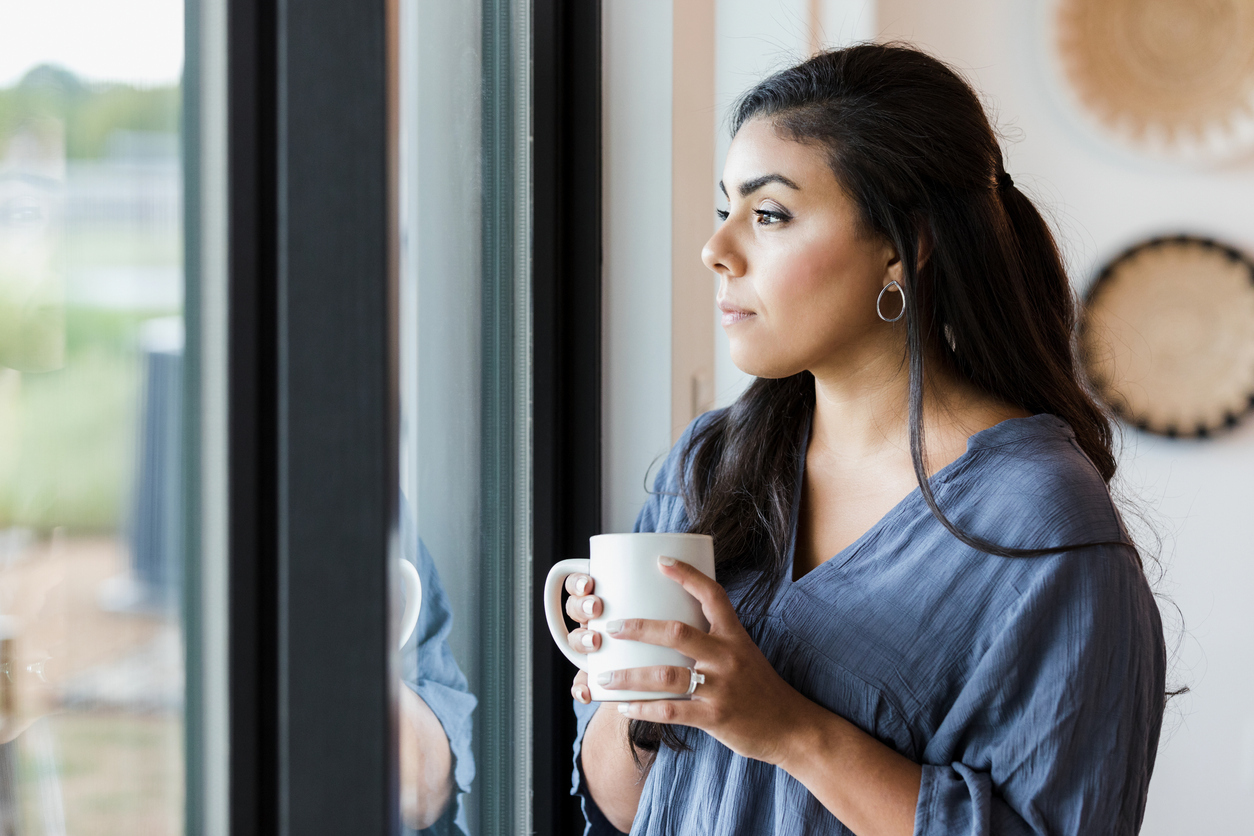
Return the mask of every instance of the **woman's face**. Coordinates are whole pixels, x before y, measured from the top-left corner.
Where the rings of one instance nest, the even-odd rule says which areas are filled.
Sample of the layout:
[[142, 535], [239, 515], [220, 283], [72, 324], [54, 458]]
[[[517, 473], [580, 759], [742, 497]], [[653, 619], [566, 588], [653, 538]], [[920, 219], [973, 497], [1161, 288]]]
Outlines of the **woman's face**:
[[[768, 120], [755, 119], [742, 126], [730, 145], [721, 185], [728, 200], [725, 220], [703, 248], [703, 262], [720, 276], [718, 301], [734, 364], [748, 374], [775, 379], [808, 370], [818, 375], [862, 368], [902, 342], [901, 330], [881, 321], [874, 310], [878, 294], [892, 279], [900, 280], [900, 267], [891, 245], [877, 237], [859, 235], [856, 206], [834, 177], [821, 146], [781, 138]], [[884, 300], [885, 315], [894, 316], [900, 309], [900, 297], [890, 292]], [[892, 351], [894, 365], [902, 354]]]

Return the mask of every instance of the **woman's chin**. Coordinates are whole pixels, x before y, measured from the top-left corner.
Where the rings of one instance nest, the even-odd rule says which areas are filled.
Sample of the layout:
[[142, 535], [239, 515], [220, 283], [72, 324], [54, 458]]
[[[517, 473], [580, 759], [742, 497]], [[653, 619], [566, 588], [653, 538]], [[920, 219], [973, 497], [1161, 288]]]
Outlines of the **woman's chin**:
[[750, 376], [771, 379], [778, 379], [792, 376], [802, 370], [780, 358], [742, 349], [738, 350], [737, 346], [733, 343], [731, 347], [730, 358], [733, 364], [742, 372]]

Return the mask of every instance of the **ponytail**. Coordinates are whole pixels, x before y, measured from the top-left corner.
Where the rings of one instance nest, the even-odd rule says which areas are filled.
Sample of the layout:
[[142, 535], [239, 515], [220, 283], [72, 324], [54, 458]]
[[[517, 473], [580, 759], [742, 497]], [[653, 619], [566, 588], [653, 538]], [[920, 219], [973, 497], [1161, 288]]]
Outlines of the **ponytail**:
[[1106, 482], [1110, 482], [1117, 469], [1110, 421], [1090, 396], [1076, 397], [1075, 390], [1082, 375], [1077, 360], [1074, 339], [1077, 320], [1076, 302], [1055, 241], [1045, 221], [1031, 200], [1013, 185], [1001, 190], [1001, 198], [1023, 270], [1041, 273], [1038, 280], [1029, 279], [1028, 284], [1039, 288], [1043, 311], [1057, 320], [1045, 332], [1047, 342], [1045, 349], [1053, 359], [1060, 380], [1046, 383], [1053, 391], [1048, 394], [1049, 411], [1068, 423], [1076, 435], [1077, 442]]

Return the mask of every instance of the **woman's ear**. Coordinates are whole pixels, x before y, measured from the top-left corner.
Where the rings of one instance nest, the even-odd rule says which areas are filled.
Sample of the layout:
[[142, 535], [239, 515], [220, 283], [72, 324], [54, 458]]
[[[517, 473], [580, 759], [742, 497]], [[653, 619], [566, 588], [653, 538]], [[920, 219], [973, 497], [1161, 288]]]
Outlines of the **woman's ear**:
[[928, 227], [921, 223], [918, 230], [918, 243], [917, 268], [920, 272], [927, 263], [930, 258], [933, 249], [931, 236]]
[[903, 274], [904, 266], [902, 260], [894, 247], [890, 244], [888, 247], [888, 260], [883, 281], [883, 286], [886, 287], [892, 283], [897, 281], [899, 287], [903, 285]]
[[[932, 252], [932, 239], [926, 226], [920, 225], [918, 232], [918, 245], [916, 265], [916, 270], [921, 273], [927, 264]], [[904, 265], [896, 250], [891, 244], [887, 244], [889, 258], [883, 285], [888, 286], [891, 282], [896, 281], [902, 286]]]

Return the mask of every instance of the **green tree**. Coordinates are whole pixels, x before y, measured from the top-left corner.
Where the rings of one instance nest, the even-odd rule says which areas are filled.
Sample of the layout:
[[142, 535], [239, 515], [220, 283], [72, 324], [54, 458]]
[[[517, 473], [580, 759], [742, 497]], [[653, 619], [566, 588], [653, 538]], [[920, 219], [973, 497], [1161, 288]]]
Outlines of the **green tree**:
[[67, 157], [71, 159], [95, 159], [106, 155], [111, 136], [120, 131], [150, 132], [177, 135], [179, 124], [180, 92], [178, 85], [146, 88], [122, 84], [88, 84], [66, 69], [53, 65], [41, 65], [32, 69], [14, 86], [0, 90], [0, 137], [12, 136], [23, 122], [33, 118], [53, 118], [64, 126]]

